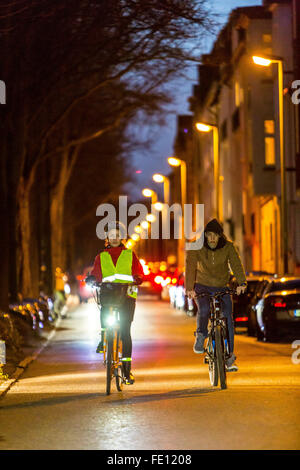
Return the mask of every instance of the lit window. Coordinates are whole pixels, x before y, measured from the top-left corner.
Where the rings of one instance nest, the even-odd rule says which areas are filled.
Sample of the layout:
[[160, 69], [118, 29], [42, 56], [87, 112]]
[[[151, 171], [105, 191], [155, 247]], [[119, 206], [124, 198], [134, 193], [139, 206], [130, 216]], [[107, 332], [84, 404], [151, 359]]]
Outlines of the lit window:
[[275, 131], [275, 127], [274, 122], [273, 120], [265, 120], [264, 123], [264, 130], [265, 134], [269, 134], [274, 135]]
[[264, 136], [265, 150], [265, 164], [268, 165], [275, 165], [275, 139], [274, 135], [275, 131], [275, 125], [273, 120], [265, 120], [264, 123], [264, 130], [265, 138]]
[[270, 43], [272, 42], [272, 38], [271, 34], [263, 34], [262, 39], [263, 37], [263, 42], [266, 43]]
[[275, 141], [274, 137], [265, 137], [265, 164], [268, 165], [275, 165]]
[[235, 83], [235, 106], [237, 107], [241, 106], [240, 105], [243, 101], [243, 89], [241, 87], [239, 82], [237, 80]]

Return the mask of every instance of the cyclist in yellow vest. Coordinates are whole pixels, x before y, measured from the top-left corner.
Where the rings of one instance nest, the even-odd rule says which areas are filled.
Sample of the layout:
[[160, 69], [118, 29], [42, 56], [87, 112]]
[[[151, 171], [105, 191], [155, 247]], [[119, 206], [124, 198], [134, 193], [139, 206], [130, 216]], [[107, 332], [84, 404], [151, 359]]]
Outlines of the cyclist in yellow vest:
[[[134, 252], [126, 248], [122, 242], [122, 228], [117, 221], [113, 228], [109, 228], [107, 232], [106, 247], [95, 259], [93, 269], [89, 278], [93, 278], [98, 282], [134, 282], [140, 285], [143, 281], [143, 268]], [[132, 341], [130, 329], [134, 316], [137, 294], [137, 289], [134, 285], [127, 293], [127, 296], [122, 307], [121, 330], [123, 349], [123, 353], [122, 362], [127, 384], [134, 384], [134, 378], [131, 371], [132, 355]], [[103, 332], [105, 329], [105, 323], [107, 312], [102, 306], [100, 315], [101, 327], [101, 339], [98, 345], [96, 352], [103, 353]]]

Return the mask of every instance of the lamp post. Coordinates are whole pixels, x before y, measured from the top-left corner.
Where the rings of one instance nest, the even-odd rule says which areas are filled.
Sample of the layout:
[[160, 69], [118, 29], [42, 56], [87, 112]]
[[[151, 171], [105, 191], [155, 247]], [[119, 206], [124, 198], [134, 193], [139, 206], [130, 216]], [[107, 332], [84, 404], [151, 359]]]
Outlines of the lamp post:
[[252, 60], [256, 65], [268, 67], [272, 64], [277, 64], [278, 76], [278, 92], [279, 114], [279, 133], [280, 163], [281, 197], [280, 205], [281, 211], [281, 241], [284, 274], [288, 272], [288, 255], [287, 222], [287, 208], [286, 189], [285, 166], [284, 134], [284, 121], [283, 98], [283, 59], [279, 57], [270, 57], [268, 56], [264, 57], [253, 55]]
[[153, 180], [158, 183], [163, 183], [164, 185], [164, 202], [165, 204], [169, 204], [170, 194], [170, 182], [169, 178], [161, 174], [156, 173], [156, 174], [153, 175]]
[[212, 129], [213, 133], [213, 148], [214, 170], [214, 174], [215, 196], [215, 206], [216, 218], [222, 222], [223, 217], [223, 213], [222, 209], [221, 198], [222, 195], [220, 189], [220, 168], [219, 145], [219, 136], [218, 127], [215, 125], [199, 122], [195, 124], [196, 129], [200, 132], [204, 132], [209, 133]]
[[181, 194], [182, 216], [181, 226], [182, 228], [182, 235], [179, 240], [178, 249], [178, 265], [183, 267], [185, 262], [184, 243], [184, 213], [187, 197], [187, 177], [186, 162], [182, 160], [175, 157], [169, 157], [168, 160], [169, 165], [175, 167], [180, 167], [181, 173]]
[[154, 204], [157, 202], [158, 196], [157, 198], [157, 193], [151, 189], [147, 188], [145, 188], [142, 190], [142, 194], [146, 197], [151, 197], [151, 203]]
[[182, 160], [175, 157], [169, 157], [168, 160], [169, 165], [176, 167], [180, 166], [181, 172], [181, 197], [182, 209], [184, 212], [184, 206], [186, 203], [186, 191], [187, 181], [186, 166], [186, 162]]

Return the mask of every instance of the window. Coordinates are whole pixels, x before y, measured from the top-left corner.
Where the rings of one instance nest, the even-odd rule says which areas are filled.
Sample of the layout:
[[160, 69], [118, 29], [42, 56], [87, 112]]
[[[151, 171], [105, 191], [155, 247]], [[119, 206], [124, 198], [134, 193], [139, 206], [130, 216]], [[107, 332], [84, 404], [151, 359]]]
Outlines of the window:
[[266, 43], [270, 44], [272, 41], [272, 35], [270, 34], [263, 34], [262, 37], [264, 43]]
[[275, 164], [275, 136], [274, 138], [275, 130], [275, 125], [273, 120], [265, 120], [264, 123], [264, 130], [265, 138], [264, 136], [265, 150], [265, 164], [268, 166], [272, 165], [273, 167]]
[[239, 107], [241, 103], [243, 103], [244, 96], [243, 93], [243, 89], [238, 81], [235, 81], [235, 106], [238, 107]]

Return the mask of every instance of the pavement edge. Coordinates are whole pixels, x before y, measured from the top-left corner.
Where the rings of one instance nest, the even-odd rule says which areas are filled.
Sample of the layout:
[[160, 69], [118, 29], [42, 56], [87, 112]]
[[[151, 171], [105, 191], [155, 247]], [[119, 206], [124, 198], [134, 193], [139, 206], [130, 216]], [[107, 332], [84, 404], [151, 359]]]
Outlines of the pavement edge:
[[27, 368], [39, 355], [48, 345], [56, 333], [61, 321], [60, 317], [55, 324], [55, 329], [50, 332], [47, 338], [45, 343], [35, 351], [32, 355], [28, 356], [21, 361], [16, 367], [16, 371], [12, 375], [10, 379], [4, 381], [0, 386], [0, 398], [6, 394], [12, 386], [21, 376]]

